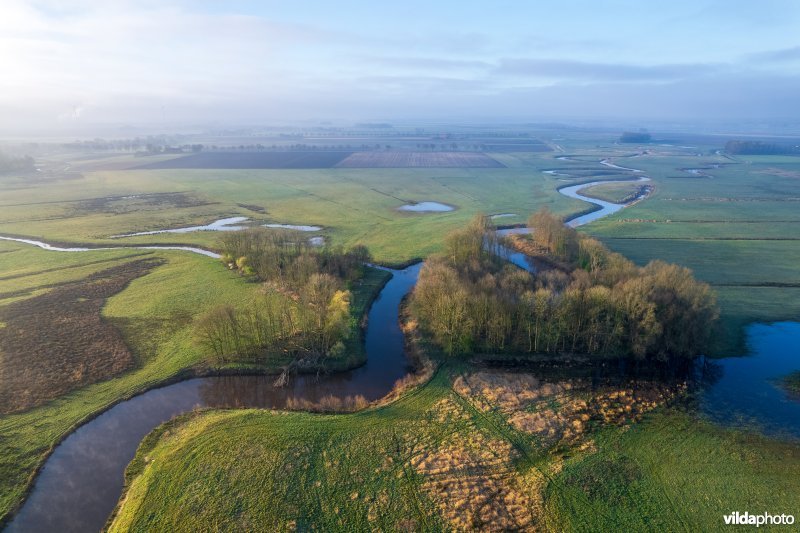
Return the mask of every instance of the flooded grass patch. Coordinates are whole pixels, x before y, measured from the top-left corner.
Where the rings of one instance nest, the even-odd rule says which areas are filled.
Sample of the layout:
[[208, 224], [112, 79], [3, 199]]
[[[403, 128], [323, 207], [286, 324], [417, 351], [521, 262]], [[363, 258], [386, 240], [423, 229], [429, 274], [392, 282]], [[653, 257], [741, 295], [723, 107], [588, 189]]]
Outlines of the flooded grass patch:
[[74, 210], [80, 213], [96, 213], [119, 214], [131, 213], [143, 211], [155, 211], [167, 209], [181, 209], [213, 205], [219, 203], [206, 200], [194, 194], [186, 192], [168, 192], [166, 193], [149, 193], [102, 197], [81, 200], [74, 203]]
[[262, 226], [269, 228], [286, 229], [305, 232], [310, 232], [319, 231], [323, 229], [321, 226], [307, 225], [282, 224], [278, 223], [271, 223], [269, 224], [265, 224]]
[[421, 213], [444, 212], [454, 211], [455, 207], [437, 202], [431, 201], [425, 201], [416, 203], [403, 205], [397, 208], [398, 211]]

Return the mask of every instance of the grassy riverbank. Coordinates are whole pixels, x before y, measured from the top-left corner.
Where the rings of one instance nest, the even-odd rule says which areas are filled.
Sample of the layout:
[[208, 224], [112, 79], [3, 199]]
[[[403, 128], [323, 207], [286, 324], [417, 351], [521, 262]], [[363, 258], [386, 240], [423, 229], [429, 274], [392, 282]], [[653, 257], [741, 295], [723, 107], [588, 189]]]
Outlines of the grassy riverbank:
[[[195, 413], [166, 424], [150, 435], [142, 444], [127, 473], [127, 491], [110, 530], [122, 532], [187, 528], [198, 530], [259, 527], [278, 531], [311, 528], [329, 531], [476, 528], [486, 525], [542, 529], [550, 531], [594, 529], [600, 520], [603, 529], [656, 527], [672, 531], [700, 525], [705, 530], [717, 529], [730, 509], [795, 509], [800, 488], [800, 452], [797, 447], [712, 427], [672, 408], [656, 408], [636, 424], [590, 422], [581, 429], [567, 419], [560, 427], [556, 422], [586, 396], [545, 384], [531, 385], [543, 396], [529, 403], [509, 405], [503, 391], [514, 390], [515, 378], [460, 378], [454, 366], [444, 366], [432, 381], [388, 406], [345, 415], [320, 415], [252, 410]], [[538, 414], [546, 415], [547, 427], [538, 428]], [[634, 398], [634, 412], [642, 401]]]
[[[23, 412], [0, 417], [0, 522], [20, 503], [35, 473], [52, 448], [78, 425], [117, 402], [158, 385], [193, 375], [220, 372], [275, 372], [285, 363], [274, 359], [269, 366], [240, 368], [233, 364], [220, 369], [208, 363], [209, 354], [196, 343], [193, 318], [204, 310], [223, 303], [239, 305], [254, 297], [256, 286], [226, 269], [220, 262], [191, 253], [162, 251], [142, 254], [141, 250], [99, 251], [89, 254], [49, 252], [21, 244], [1, 242], [0, 270], [5, 274], [0, 282], [0, 291], [9, 296], [0, 303], [6, 305], [52, 291], [60, 285], [80, 281], [95, 272], [142, 256], [161, 258], [166, 262], [148, 274], [134, 280], [122, 291], [107, 299], [102, 309], [102, 319], [118, 328], [136, 360], [134, 368], [110, 379], [78, 388], [40, 406]], [[355, 289], [352, 310], [357, 325], [366, 308], [388, 277], [386, 272], [369, 268], [368, 274]], [[350, 349], [340, 358], [329, 362], [333, 370], [357, 365], [364, 360], [363, 344], [357, 334], [352, 337]]]
[[625, 182], [601, 184], [588, 187], [579, 190], [578, 193], [584, 196], [594, 198], [613, 203], [627, 203], [635, 199], [646, 185], [635, 181]]

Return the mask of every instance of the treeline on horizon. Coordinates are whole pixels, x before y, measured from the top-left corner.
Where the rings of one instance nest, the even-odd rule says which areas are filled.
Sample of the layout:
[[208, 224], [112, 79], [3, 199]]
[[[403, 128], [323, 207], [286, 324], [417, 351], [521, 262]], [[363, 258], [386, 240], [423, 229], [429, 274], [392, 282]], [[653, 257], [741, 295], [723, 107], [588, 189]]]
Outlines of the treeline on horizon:
[[468, 227], [447, 235], [444, 253], [426, 260], [411, 302], [411, 308], [420, 325], [448, 355], [476, 353], [583, 355], [658, 360], [693, 357], [707, 350], [718, 315], [715, 297], [709, 285], [696, 281], [689, 269], [659, 261], [640, 267], [619, 254], [609, 251], [603, 244], [564, 225], [562, 219], [543, 209], [530, 218], [533, 246], [567, 268], [547, 270], [533, 274], [511, 265], [503, 259], [494, 227], [487, 217], [477, 217]]
[[726, 153], [734, 155], [800, 155], [800, 146], [794, 145], [774, 143], [767, 143], [760, 141], [750, 141], [732, 140], [727, 142], [724, 149]]
[[25, 173], [34, 172], [36, 168], [34, 159], [30, 156], [17, 157], [4, 154], [0, 151], [0, 173], [23, 172]]
[[619, 142], [624, 143], [648, 143], [652, 141], [652, 137], [650, 133], [643, 131], [635, 132], [623, 132], [619, 139]]
[[224, 234], [220, 239], [221, 259], [229, 268], [262, 283], [253, 301], [238, 306], [218, 305], [199, 319], [196, 328], [199, 341], [213, 352], [217, 362], [263, 362], [274, 356], [288, 356], [294, 359], [316, 358], [341, 354], [355, 324], [350, 309], [352, 295], [348, 287], [364, 274], [364, 264], [371, 259], [366, 247], [358, 246], [346, 251], [340, 248], [314, 247], [299, 232], [273, 231], [259, 228]]

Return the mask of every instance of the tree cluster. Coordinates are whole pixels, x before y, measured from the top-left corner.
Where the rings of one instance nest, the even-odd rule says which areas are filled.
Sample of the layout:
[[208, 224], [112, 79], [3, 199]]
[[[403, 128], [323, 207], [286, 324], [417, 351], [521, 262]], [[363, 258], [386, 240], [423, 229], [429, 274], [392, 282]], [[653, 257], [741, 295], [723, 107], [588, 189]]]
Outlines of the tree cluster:
[[767, 143], [759, 141], [749, 141], [731, 140], [726, 143], [725, 148], [725, 152], [729, 154], [740, 155], [785, 155], [800, 154], [800, 146], [774, 143]]
[[225, 234], [221, 237], [222, 261], [231, 268], [262, 283], [259, 293], [251, 302], [236, 307], [229, 305], [218, 306], [200, 318], [197, 324], [198, 337], [215, 355], [218, 362], [243, 361], [260, 362], [276, 355], [287, 356], [297, 359], [336, 355], [344, 351], [344, 342], [354, 328], [350, 308], [351, 295], [348, 286], [363, 275], [364, 263], [371, 259], [363, 245], [349, 250], [311, 247], [299, 232], [271, 231], [261, 228]]
[[652, 138], [648, 132], [644, 131], [637, 132], [624, 132], [620, 137], [619, 142], [624, 143], [647, 143], [651, 142]]
[[547, 236], [539, 236], [547, 250], [567, 251], [558, 257], [570, 261], [568, 270], [554, 269], [532, 274], [510, 265], [480, 243], [497, 242], [488, 220], [482, 218], [448, 237], [443, 255], [428, 259], [422, 270], [412, 301], [412, 310], [436, 343], [448, 354], [493, 353], [583, 355], [665, 360], [696, 356], [706, 350], [718, 315], [715, 298], [709, 286], [695, 280], [688, 269], [658, 261], [639, 267], [620, 255], [610, 251], [597, 240], [577, 234], [573, 229], [564, 227], [560, 219], [546, 212], [540, 212], [531, 219], [536, 222], [534, 233], [550, 229]]
[[8, 156], [0, 153], [0, 173], [27, 173], [35, 171], [35, 163], [33, 158], [29, 156], [19, 157]]

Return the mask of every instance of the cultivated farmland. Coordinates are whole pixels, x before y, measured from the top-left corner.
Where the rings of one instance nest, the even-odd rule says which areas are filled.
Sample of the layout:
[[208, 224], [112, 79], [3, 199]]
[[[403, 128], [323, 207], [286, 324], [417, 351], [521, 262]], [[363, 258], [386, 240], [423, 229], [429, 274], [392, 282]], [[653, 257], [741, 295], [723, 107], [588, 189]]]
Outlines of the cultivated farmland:
[[336, 166], [342, 168], [499, 168], [505, 166], [483, 153], [471, 152], [414, 152], [388, 151], [386, 152], [356, 152], [339, 162]]
[[304, 169], [329, 168], [334, 166], [349, 156], [351, 152], [321, 151], [287, 151], [285, 152], [205, 152], [145, 164], [135, 167], [141, 169]]

